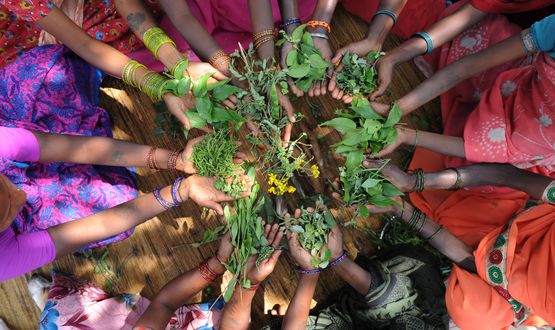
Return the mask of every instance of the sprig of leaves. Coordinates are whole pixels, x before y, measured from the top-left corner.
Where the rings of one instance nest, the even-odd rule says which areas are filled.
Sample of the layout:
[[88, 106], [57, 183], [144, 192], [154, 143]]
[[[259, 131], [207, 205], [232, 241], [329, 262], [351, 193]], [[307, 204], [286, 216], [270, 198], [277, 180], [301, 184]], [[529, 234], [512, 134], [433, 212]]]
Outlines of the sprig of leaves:
[[291, 43], [293, 49], [287, 55], [286, 61], [287, 69], [287, 75], [292, 78], [296, 86], [306, 93], [315, 81], [320, 81], [325, 79], [327, 69], [332, 65], [323, 59], [320, 51], [314, 46], [314, 42], [311, 34], [305, 31], [307, 26], [305, 23], [296, 28], [290, 36], [284, 31], [279, 31], [282, 37], [275, 45], [280, 46], [287, 42]]
[[342, 58], [343, 69], [336, 73], [336, 81], [337, 85], [341, 90], [350, 95], [366, 95], [374, 92], [377, 86], [376, 82], [377, 72], [375, 65], [376, 60], [381, 56], [386, 54], [382, 52], [370, 52], [366, 58], [347, 52]]

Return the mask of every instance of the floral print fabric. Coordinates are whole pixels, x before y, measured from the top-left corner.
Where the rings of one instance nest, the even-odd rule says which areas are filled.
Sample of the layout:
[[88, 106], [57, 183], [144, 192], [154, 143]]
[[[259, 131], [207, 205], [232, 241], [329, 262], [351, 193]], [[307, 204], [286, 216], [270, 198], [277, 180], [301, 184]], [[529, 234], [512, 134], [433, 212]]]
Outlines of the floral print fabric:
[[[50, 45], [36, 48], [22, 56], [16, 61], [0, 72], [0, 126], [15, 127], [44, 132], [90, 136], [111, 136], [110, 122], [107, 112], [98, 105], [99, 87], [101, 75], [99, 71], [89, 65], [62, 45]], [[18, 214], [14, 221], [14, 228], [17, 234], [21, 234], [40, 231], [61, 223], [82, 218], [133, 199], [137, 196], [134, 180], [130, 172], [123, 168], [62, 163], [30, 163], [22, 164], [0, 157], [0, 172], [27, 194], [27, 202], [22, 212]], [[95, 247], [119, 241], [128, 237], [132, 230], [89, 246]]]
[[[86, 330], [91, 329], [123, 329], [130, 330], [150, 304], [149, 300], [138, 295], [125, 294], [111, 296], [90, 282], [60, 273], [53, 270], [53, 282], [48, 295], [48, 300], [40, 318], [40, 330], [54, 330], [61, 328], [81, 329]], [[170, 330], [191, 330], [196, 329], [209, 330], [218, 328], [224, 303], [222, 298], [214, 303], [205, 303], [182, 306], [177, 310], [165, 329]]]

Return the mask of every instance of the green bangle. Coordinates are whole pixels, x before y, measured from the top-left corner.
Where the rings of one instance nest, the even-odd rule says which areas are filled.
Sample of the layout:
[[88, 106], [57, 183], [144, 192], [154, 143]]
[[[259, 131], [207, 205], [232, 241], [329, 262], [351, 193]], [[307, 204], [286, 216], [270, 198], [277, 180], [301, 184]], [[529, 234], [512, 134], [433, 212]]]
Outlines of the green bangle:
[[143, 76], [139, 85], [139, 89], [149, 96], [154, 101], [160, 101], [163, 93], [164, 88], [167, 82], [166, 78], [159, 74], [152, 71], [150, 71]]
[[170, 72], [172, 76], [176, 79], [180, 79], [184, 77], [184, 73], [185, 71], [188, 67], [189, 63], [189, 59], [185, 58], [183, 58], [176, 62], [176, 63], [172, 68]]
[[425, 187], [424, 174], [423, 170], [420, 168], [418, 168], [413, 171], [413, 175], [415, 175], [416, 179], [415, 185], [413, 189], [414, 189], [415, 192], [421, 192], [423, 191]]
[[130, 60], [124, 67], [121, 74], [121, 78], [124, 83], [137, 88], [139, 85], [136, 78], [136, 71], [140, 68], [144, 68], [146, 71], [146, 67], [138, 62], [134, 60]]
[[444, 228], [441, 224], [436, 231], [427, 238], [426, 240], [429, 241], [438, 234], [442, 231], [443, 231]]
[[158, 59], [158, 52], [160, 47], [165, 44], [172, 44], [175, 48], [176, 45], [166, 34], [161, 28], [156, 27], [152, 27], [146, 31], [143, 35], [143, 42], [145, 46], [149, 49], [154, 56]]
[[418, 222], [422, 214], [422, 211], [417, 208], [415, 208], [407, 224], [409, 227], [409, 229], [415, 229], [416, 225]]

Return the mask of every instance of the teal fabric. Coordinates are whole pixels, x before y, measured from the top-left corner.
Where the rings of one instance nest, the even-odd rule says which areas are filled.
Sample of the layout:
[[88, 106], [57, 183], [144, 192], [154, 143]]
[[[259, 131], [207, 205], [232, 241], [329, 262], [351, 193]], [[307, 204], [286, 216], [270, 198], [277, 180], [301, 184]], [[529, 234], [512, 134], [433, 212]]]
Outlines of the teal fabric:
[[541, 51], [548, 53], [552, 58], [555, 58], [555, 13], [535, 23], [531, 27], [531, 34], [536, 44], [537, 48]]

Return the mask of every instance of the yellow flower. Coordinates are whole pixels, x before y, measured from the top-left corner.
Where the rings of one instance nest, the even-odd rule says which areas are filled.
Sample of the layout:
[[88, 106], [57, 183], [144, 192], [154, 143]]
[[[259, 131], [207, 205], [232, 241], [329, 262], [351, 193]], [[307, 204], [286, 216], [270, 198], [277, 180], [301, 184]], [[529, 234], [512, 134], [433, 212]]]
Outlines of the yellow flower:
[[276, 192], [275, 187], [270, 187], [272, 188], [269, 188], [268, 192], [271, 194], [276, 194]]
[[271, 172], [268, 176], [268, 184], [271, 185], [277, 181], [277, 179], [276, 174], [272, 173]]
[[311, 169], [312, 175], [314, 178], [318, 178], [319, 177], [321, 173], [318, 166], [316, 165], [312, 165], [310, 169]]
[[288, 190], [287, 192], [290, 193], [294, 193], [296, 190], [296, 188], [292, 186], [290, 186], [289, 185]]

